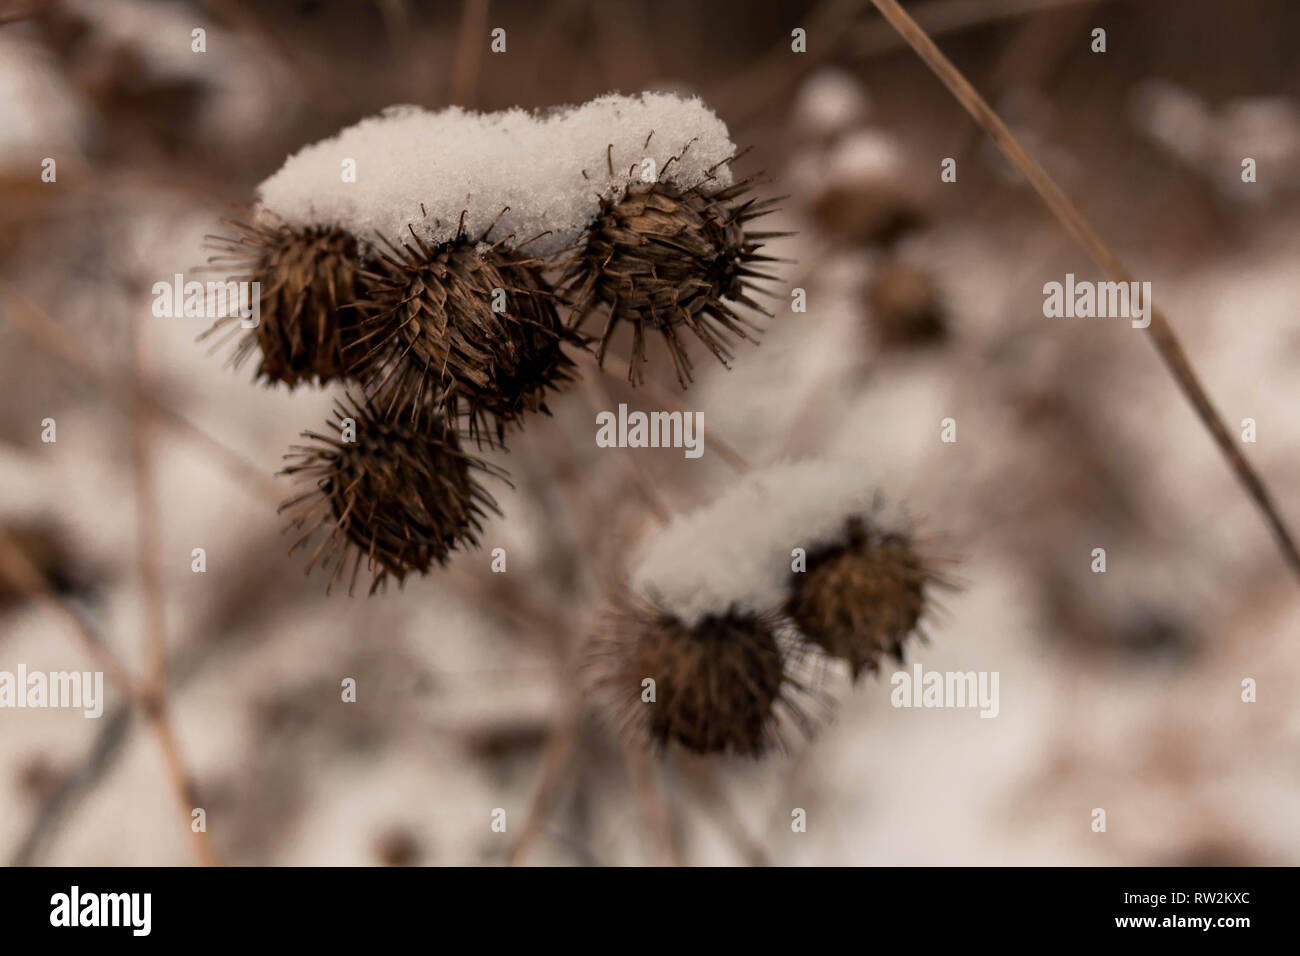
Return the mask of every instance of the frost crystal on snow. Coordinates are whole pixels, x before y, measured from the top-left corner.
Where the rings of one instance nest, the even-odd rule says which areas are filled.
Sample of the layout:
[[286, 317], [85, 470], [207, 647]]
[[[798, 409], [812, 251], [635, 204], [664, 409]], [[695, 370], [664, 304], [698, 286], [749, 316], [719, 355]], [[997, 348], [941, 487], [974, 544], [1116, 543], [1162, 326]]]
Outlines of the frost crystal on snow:
[[667, 608], [691, 626], [706, 614], [723, 614], [731, 607], [761, 613], [781, 604], [787, 593], [794, 547], [809, 551], [842, 538], [847, 517], [863, 514], [877, 527], [904, 531], [908, 522], [899, 509], [885, 505], [869, 472], [856, 463], [812, 460], [777, 465], [746, 475], [724, 495], [708, 505], [675, 518], [652, 542], [630, 578], [633, 590]]
[[[733, 183], [726, 161], [736, 153], [724, 123], [699, 99], [659, 93], [632, 96], [608, 94], [586, 104], [535, 115], [520, 109], [484, 114], [453, 107], [434, 112], [411, 106], [391, 107], [293, 155], [259, 187], [260, 208], [295, 226], [340, 225], [368, 244], [381, 235], [396, 244], [409, 239], [408, 225], [423, 239], [439, 244], [454, 238], [464, 211], [466, 236], [477, 239], [496, 221], [489, 238], [492, 242], [512, 235], [507, 247], [527, 243], [525, 252], [549, 255], [573, 243], [598, 214], [600, 199], [620, 196], [630, 182], [651, 178], [686, 189], [711, 178], [719, 190]], [[355, 162], [355, 181], [343, 181], [347, 160]]]

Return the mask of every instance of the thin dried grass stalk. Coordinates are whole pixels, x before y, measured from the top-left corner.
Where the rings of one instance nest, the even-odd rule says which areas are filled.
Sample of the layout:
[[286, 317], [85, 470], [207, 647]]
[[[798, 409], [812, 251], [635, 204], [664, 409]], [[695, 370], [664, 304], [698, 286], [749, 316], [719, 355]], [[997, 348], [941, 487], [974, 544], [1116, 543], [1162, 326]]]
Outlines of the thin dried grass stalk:
[[[1129, 283], [1135, 280], [1067, 195], [1028, 152], [958, 69], [943, 54], [926, 33], [894, 0], [872, 0], [876, 7], [1005, 154], [1010, 162], [1022, 172], [1064, 228], [1112, 280]], [[1151, 341], [1169, 371], [1249, 495], [1261, 511], [1293, 573], [1300, 579], [1300, 552], [1294, 535], [1281, 515], [1266, 484], [1250, 464], [1208, 396], [1166, 315], [1152, 304], [1149, 329]]]

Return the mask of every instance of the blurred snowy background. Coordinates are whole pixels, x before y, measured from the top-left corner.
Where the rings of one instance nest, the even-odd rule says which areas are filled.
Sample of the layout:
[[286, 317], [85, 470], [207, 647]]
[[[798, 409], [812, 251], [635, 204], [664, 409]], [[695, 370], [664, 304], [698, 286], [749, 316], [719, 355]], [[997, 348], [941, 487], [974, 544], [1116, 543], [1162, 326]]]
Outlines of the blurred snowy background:
[[[813, 864], [1300, 863], [1300, 594], [1257, 515], [1143, 337], [1121, 320], [1043, 318], [1042, 284], [1096, 272], [984, 137], [866, 1], [548, 0], [544, 2], [18, 0], [0, 18], [0, 523], [128, 665], [145, 666], [131, 416], [117, 394], [18, 329], [61, 329], [93, 367], [127, 378], [264, 472], [266, 481], [232, 472], [210, 445], [163, 424], [152, 428], [171, 714], [212, 841], [223, 862], [244, 864], [741, 863]], [[518, 485], [483, 535], [484, 550], [377, 598], [331, 596], [288, 547], [268, 479], [301, 430], [322, 426], [338, 392], [261, 390], [194, 341], [204, 322], [152, 316], [150, 286], [204, 263], [203, 238], [293, 151], [390, 104], [543, 107], [647, 88], [700, 93], [750, 151], [739, 171], [765, 171], [788, 201], [763, 227], [798, 231], [775, 247], [789, 259], [761, 347], [740, 346], [733, 372], [699, 358], [697, 384], [681, 397], [663, 352], [652, 352], [651, 388], [633, 395], [614, 372], [564, 394], [499, 457]], [[572, 676], [610, 568], [626, 566], [653, 525], [620, 452], [597, 449], [591, 401], [663, 408], [667, 396], [705, 414], [707, 440], [725, 440], [753, 465], [814, 453], [855, 458], [961, 557], [963, 583], [914, 655], [927, 670], [1000, 671], [1000, 711], [892, 709], [886, 678], [836, 688], [835, 719], [810, 743], [754, 763], [631, 754], [588, 710]], [[907, 4], [1090, 218], [1171, 317], [1229, 427], [1253, 418], [1259, 439], [1246, 448], [1293, 522], [1300, 521], [1300, 73], [1294, 68], [1300, 9], [1284, 0], [928, 0]], [[0, 860], [43, 864], [188, 863], [189, 836], [153, 739], [115, 691], [100, 721], [67, 710], [0, 710]], [[0, 671], [90, 668], [59, 619], [0, 581]], [[716, 451], [690, 462], [672, 449], [635, 451], [637, 465], [676, 510], [707, 501], [735, 477]], [[488, 572], [493, 547], [507, 548], [509, 573]], [[1241, 158], [1258, 160], [1258, 183], [1240, 183]], [[942, 158], [957, 159], [957, 183], [939, 182]], [[489, 52], [489, 30], [507, 30], [507, 52]], [[342, 678], [358, 680], [357, 703], [340, 702]], [[807, 30], [807, 54], [790, 52], [793, 28]], [[1107, 574], [1089, 571], [1095, 547], [1107, 549]], [[57, 183], [40, 181], [43, 158], [57, 158]], [[807, 290], [807, 313], [789, 311], [794, 287]], [[1107, 53], [1090, 52], [1093, 28], [1107, 30]], [[1107, 833], [1091, 832], [1093, 807], [1107, 810]], [[807, 833], [790, 831], [794, 807], [807, 810]], [[938, 440], [946, 417], [957, 420], [957, 443]], [[207, 53], [190, 52], [193, 28], [205, 28]], [[44, 418], [57, 420], [57, 443], [41, 443]], [[207, 550], [207, 572], [190, 571], [195, 547]], [[1258, 702], [1242, 703], [1243, 679], [1257, 681]], [[492, 832], [492, 809], [506, 810], [507, 832]]]

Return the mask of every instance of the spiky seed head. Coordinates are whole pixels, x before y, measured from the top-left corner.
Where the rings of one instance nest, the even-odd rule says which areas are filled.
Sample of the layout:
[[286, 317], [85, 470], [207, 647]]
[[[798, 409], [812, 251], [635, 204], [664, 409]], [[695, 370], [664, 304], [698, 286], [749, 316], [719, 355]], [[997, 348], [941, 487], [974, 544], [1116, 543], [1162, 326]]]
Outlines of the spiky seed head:
[[370, 594], [383, 586], [390, 575], [401, 584], [409, 573], [426, 574], [433, 564], [444, 565], [456, 548], [477, 547], [482, 518], [489, 512], [500, 514], [496, 501], [480, 484], [479, 477], [490, 474], [505, 479], [504, 472], [462, 451], [459, 436], [441, 415], [432, 414], [416, 428], [403, 421], [387, 421], [371, 406], [350, 398], [337, 406], [330, 426], [335, 434], [302, 433], [315, 444], [292, 447], [286, 459], [294, 462], [281, 471], [310, 483], [312, 487], [280, 506], [296, 515], [289, 527], [305, 531], [290, 550], [300, 548], [324, 530], [307, 566], [308, 572], [317, 563], [331, 572], [327, 593], [352, 560], [350, 594], [364, 557], [373, 576]]
[[771, 316], [750, 297], [757, 279], [776, 279], [760, 271], [757, 263], [776, 261], [759, 253], [763, 240], [781, 234], [747, 232], [744, 224], [769, 212], [775, 200], [734, 202], [751, 188], [753, 180], [746, 180], [720, 191], [706, 192], [707, 182], [685, 190], [663, 183], [633, 183], [620, 199], [603, 201], [598, 219], [582, 239], [561, 280], [560, 289], [572, 302], [574, 327], [580, 327], [589, 315], [603, 307], [607, 315], [597, 354], [602, 363], [614, 333], [625, 323], [632, 328], [632, 351], [629, 366], [629, 381], [643, 382], [647, 334], [662, 335], [682, 388], [692, 380], [692, 364], [681, 337], [688, 330], [725, 365], [730, 364], [732, 340], [756, 338], [759, 329], [730, 305], [735, 302]]
[[373, 283], [364, 338], [372, 366], [365, 385], [377, 408], [388, 417], [404, 417], [418, 422], [425, 409], [443, 408], [453, 418], [465, 411], [472, 435], [490, 428], [501, 438], [506, 426], [529, 412], [547, 412], [547, 391], [559, 389], [572, 379], [573, 364], [561, 347], [580, 339], [561, 322], [554, 294], [543, 274], [541, 260], [463, 237], [437, 246], [428, 245], [412, 233], [413, 242], [398, 248], [390, 244], [371, 275]]
[[877, 529], [860, 516], [847, 520], [843, 540], [808, 553], [806, 570], [792, 574], [791, 593], [785, 609], [805, 638], [832, 657], [846, 661], [855, 680], [863, 671], [876, 672], [886, 656], [903, 662], [905, 641], [917, 630], [927, 606], [927, 584], [946, 585], [945, 581], [922, 556], [907, 533]]
[[[725, 753], [756, 757], [781, 744], [780, 725], [785, 718], [792, 718], [809, 733], [812, 721], [796, 703], [796, 695], [806, 691], [787, 666], [789, 651], [780, 644], [777, 618], [733, 610], [721, 615], [706, 615], [691, 626], [672, 613], [630, 597], [622, 597], [609, 613], [604, 634], [593, 645], [592, 666], [596, 687], [625, 732], [638, 742], [661, 750], [675, 744], [695, 753]], [[646, 702], [647, 678], [654, 680], [654, 701]]]
[[[235, 235], [212, 238], [213, 246], [222, 253], [208, 261], [234, 272], [230, 279], [260, 282], [260, 322], [239, 339], [230, 361], [238, 368], [254, 351], [261, 354], [255, 377], [269, 384], [280, 382], [292, 387], [304, 381], [330, 382], [359, 374], [360, 351], [354, 348], [360, 333], [361, 314], [355, 304], [363, 295], [362, 267], [356, 237], [336, 226], [294, 227], [276, 221], [229, 221]], [[224, 341], [240, 332], [239, 315], [222, 316], [201, 338], [229, 329]]]
[[931, 276], [926, 272], [904, 262], [892, 261], [882, 266], [873, 276], [867, 288], [867, 302], [876, 334], [884, 346], [922, 346], [942, 342], [948, 335], [947, 317]]
[[917, 203], [895, 187], [886, 183], [849, 181], [834, 184], [817, 196], [810, 206], [810, 214], [823, 231], [839, 243], [852, 246], [891, 247], [924, 224], [924, 217]]

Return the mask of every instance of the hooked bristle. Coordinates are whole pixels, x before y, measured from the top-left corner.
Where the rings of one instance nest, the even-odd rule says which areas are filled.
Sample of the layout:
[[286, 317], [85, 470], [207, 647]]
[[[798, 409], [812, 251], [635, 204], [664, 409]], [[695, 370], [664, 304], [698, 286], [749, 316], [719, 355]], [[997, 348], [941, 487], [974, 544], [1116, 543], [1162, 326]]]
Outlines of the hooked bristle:
[[453, 420], [464, 411], [471, 436], [491, 429], [500, 440], [507, 426], [532, 412], [548, 413], [545, 395], [571, 381], [574, 364], [561, 348], [580, 339], [561, 322], [555, 298], [542, 273], [542, 262], [525, 254], [461, 237], [438, 246], [429, 246], [412, 233], [413, 245], [391, 246], [376, 264], [363, 341], [368, 357], [367, 393], [385, 417], [418, 421], [427, 409], [441, 409]]
[[951, 586], [918, 551], [912, 538], [904, 532], [881, 530], [858, 516], [847, 520], [843, 539], [808, 553], [806, 570], [791, 575], [791, 594], [784, 608], [805, 639], [833, 657], [847, 662], [854, 679], [864, 672], [878, 672], [882, 660], [890, 656], [902, 664], [906, 640], [916, 632], [927, 606], [927, 585]]
[[[355, 306], [365, 289], [357, 238], [336, 226], [293, 227], [278, 223], [228, 220], [236, 235], [212, 238], [213, 246], [224, 254], [210, 258], [208, 263], [240, 272], [230, 278], [260, 282], [260, 322], [239, 339], [230, 360], [232, 365], [239, 368], [255, 350], [261, 356], [255, 377], [269, 384], [281, 382], [292, 388], [304, 381], [322, 383], [357, 376], [362, 355], [355, 347], [360, 333], [361, 314]], [[218, 319], [201, 340], [233, 325], [234, 329], [219, 344], [238, 334], [240, 316], [228, 315]]]
[[445, 565], [454, 549], [477, 547], [482, 518], [489, 512], [501, 514], [495, 499], [480, 485], [477, 472], [505, 479], [504, 472], [462, 451], [459, 436], [442, 415], [432, 414], [418, 429], [399, 421], [387, 421], [370, 405], [350, 398], [338, 405], [330, 425], [336, 436], [304, 432], [315, 444], [293, 447], [285, 459], [295, 462], [281, 471], [312, 482], [314, 487], [281, 505], [298, 513], [289, 527], [307, 529], [290, 550], [306, 544], [320, 530], [326, 531], [307, 565], [308, 573], [317, 562], [331, 572], [327, 594], [345, 569], [352, 551], [351, 594], [364, 556], [373, 577], [370, 594], [383, 586], [390, 575], [401, 584], [409, 573], [426, 574], [433, 564]]
[[591, 313], [603, 308], [607, 313], [597, 355], [602, 364], [610, 341], [621, 324], [629, 324], [634, 332], [628, 379], [635, 384], [644, 381], [646, 333], [659, 333], [663, 338], [683, 389], [693, 379], [692, 364], [680, 333], [690, 331], [721, 362], [729, 367], [734, 339], [756, 339], [760, 329], [728, 303], [736, 303], [770, 316], [749, 294], [759, 288], [753, 280], [773, 280], [777, 277], [759, 271], [758, 263], [776, 261], [757, 252], [772, 234], [746, 233], [745, 223], [768, 213], [776, 200], [733, 202], [753, 185], [747, 180], [708, 195], [700, 185], [685, 190], [660, 182], [631, 184], [620, 199], [601, 201], [601, 212], [560, 281], [560, 291], [573, 302], [572, 326], [579, 328]]
[[596, 674], [595, 685], [625, 733], [638, 743], [661, 751], [674, 744], [696, 753], [727, 753], [755, 757], [784, 746], [780, 725], [791, 718], [804, 734], [811, 734], [813, 721], [793, 698], [808, 691], [789, 671], [791, 651], [781, 642], [777, 617], [737, 611], [705, 616], [691, 626], [672, 613], [632, 598], [623, 598], [611, 610], [604, 633], [594, 644], [591, 662]]

